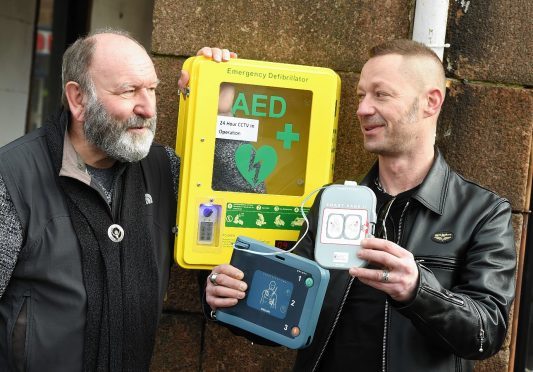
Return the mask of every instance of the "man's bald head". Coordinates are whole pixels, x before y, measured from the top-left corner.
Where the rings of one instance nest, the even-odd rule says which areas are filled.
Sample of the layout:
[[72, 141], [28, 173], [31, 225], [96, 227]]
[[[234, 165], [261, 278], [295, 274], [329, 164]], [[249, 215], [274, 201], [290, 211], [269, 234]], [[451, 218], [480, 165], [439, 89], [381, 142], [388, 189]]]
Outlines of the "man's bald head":
[[[78, 38], [65, 52], [63, 56], [62, 69], [62, 87], [64, 89], [67, 82], [72, 81], [78, 83], [82, 92], [88, 95], [92, 93], [93, 85], [89, 71], [96, 49], [97, 42], [112, 38], [123, 38], [138, 45], [142, 50], [146, 51], [144, 47], [127, 32], [122, 30], [106, 28], [97, 30], [84, 37]], [[62, 100], [63, 105], [68, 111], [69, 107], [65, 92], [63, 89]]]

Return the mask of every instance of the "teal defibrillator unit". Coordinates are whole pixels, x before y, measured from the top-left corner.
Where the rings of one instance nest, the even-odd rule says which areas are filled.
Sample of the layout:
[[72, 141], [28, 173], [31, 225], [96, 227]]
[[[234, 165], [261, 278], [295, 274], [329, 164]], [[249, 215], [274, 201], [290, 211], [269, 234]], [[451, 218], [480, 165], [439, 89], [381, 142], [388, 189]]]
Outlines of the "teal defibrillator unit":
[[218, 309], [215, 314], [216, 320], [229, 324], [253, 333], [269, 340], [293, 349], [299, 349], [307, 346], [311, 343], [323, 302], [329, 280], [329, 271], [322, 268], [313, 261], [265, 244], [256, 240], [245, 237], [239, 237], [235, 243], [235, 248], [230, 263], [244, 272], [244, 279], [248, 286], [245, 298], [232, 307]]

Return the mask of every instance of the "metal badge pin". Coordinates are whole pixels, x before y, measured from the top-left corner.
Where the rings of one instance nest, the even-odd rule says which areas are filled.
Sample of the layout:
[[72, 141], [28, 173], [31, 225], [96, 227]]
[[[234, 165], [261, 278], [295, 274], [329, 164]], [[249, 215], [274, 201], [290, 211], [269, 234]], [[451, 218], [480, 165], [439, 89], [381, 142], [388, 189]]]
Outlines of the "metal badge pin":
[[113, 224], [109, 226], [108, 231], [108, 235], [111, 241], [117, 243], [122, 241], [124, 237], [124, 231], [122, 227], [117, 224]]

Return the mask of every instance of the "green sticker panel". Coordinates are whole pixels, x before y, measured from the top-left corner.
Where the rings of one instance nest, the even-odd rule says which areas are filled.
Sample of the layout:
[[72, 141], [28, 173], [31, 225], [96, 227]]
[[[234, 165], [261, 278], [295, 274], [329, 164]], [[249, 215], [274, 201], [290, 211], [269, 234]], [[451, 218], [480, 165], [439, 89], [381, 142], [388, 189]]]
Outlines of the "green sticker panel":
[[[257, 204], [235, 203], [228, 203], [226, 207], [225, 227], [253, 228], [268, 229], [295, 230], [299, 230], [305, 222], [299, 207]], [[310, 208], [304, 208], [304, 214], [308, 212]]]

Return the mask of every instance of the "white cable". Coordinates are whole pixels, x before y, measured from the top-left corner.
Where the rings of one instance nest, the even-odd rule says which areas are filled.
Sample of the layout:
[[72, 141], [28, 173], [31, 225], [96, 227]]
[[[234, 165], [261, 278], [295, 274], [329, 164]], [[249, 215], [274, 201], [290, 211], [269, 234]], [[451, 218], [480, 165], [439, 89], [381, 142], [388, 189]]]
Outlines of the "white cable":
[[284, 254], [292, 252], [298, 245], [307, 234], [309, 230], [309, 222], [304, 212], [304, 206], [309, 199], [309, 198], [322, 189], [323, 189], [327, 186], [323, 186], [314, 190], [307, 195], [303, 200], [301, 204], [300, 210], [306, 224], [306, 229], [305, 231], [291, 249], [286, 251], [282, 250], [275, 252], [258, 252], [247, 249], [239, 248], [233, 244], [233, 249], [264, 256], [273, 255]]

